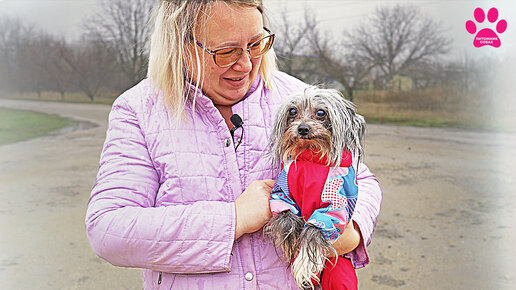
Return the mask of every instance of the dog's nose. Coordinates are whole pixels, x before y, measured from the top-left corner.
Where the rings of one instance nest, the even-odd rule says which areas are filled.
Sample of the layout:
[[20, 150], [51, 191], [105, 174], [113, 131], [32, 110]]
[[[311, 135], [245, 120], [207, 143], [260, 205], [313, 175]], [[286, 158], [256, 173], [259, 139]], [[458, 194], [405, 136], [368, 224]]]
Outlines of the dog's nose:
[[298, 131], [299, 135], [304, 136], [308, 135], [308, 134], [310, 130], [310, 128], [306, 125], [301, 125], [298, 127]]

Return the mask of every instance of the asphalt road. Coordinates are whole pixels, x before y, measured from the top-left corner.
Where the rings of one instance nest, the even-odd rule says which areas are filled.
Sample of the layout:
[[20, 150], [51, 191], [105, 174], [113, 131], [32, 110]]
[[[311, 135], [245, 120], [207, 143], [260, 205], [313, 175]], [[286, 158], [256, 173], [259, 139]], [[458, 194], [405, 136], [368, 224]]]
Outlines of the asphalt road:
[[[516, 136], [508, 134], [466, 131], [451, 129], [422, 128], [382, 125], [369, 125], [367, 134], [366, 162], [380, 180], [385, 195], [380, 217], [369, 249], [371, 264], [358, 272], [361, 289], [516, 289], [516, 228], [516, 194], [514, 177], [516, 173]], [[80, 121], [78, 125], [48, 136], [0, 146], [0, 289], [141, 289], [141, 270], [114, 267], [95, 256], [86, 238], [84, 227], [85, 210], [97, 169], [99, 157], [107, 127], [108, 106], [97, 105], [5, 100], [0, 98], [0, 106], [53, 113]]]

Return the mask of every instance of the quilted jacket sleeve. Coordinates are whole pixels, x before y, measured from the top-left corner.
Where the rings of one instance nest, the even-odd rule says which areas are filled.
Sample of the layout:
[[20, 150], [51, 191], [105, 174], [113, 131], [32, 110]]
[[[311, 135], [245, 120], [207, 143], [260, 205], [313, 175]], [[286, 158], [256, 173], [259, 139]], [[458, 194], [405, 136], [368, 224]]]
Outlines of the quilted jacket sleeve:
[[90, 197], [85, 224], [88, 238], [93, 249], [98, 256], [117, 266], [145, 268], [157, 271], [176, 273], [202, 273], [227, 272], [230, 268], [230, 257], [233, 244], [235, 228], [235, 212], [234, 203], [226, 202], [201, 201], [188, 205], [153, 207], [159, 186], [158, 176], [152, 164], [138, 120], [134, 112], [122, 96], [114, 104], [109, 117], [109, 127], [101, 157], [98, 175]]
[[372, 234], [376, 224], [380, 209], [382, 200], [382, 193], [378, 181], [365, 164], [361, 163], [357, 170], [358, 196], [354, 213], [352, 218], [358, 226], [362, 237], [362, 241], [355, 250], [347, 254], [346, 256], [352, 259], [356, 269], [366, 266], [369, 262], [369, 257], [366, 248], [371, 242]]

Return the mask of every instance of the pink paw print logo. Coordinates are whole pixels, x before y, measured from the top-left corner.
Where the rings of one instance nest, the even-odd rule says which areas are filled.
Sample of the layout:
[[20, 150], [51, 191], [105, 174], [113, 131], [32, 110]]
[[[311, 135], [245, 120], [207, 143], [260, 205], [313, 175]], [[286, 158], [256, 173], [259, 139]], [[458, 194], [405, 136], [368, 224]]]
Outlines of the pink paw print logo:
[[[475, 36], [473, 43], [475, 47], [481, 47], [486, 45], [490, 45], [494, 47], [501, 47], [501, 42], [497, 34], [492, 29], [488, 28], [484, 28], [479, 31]], [[493, 7], [488, 11], [487, 16], [487, 20], [491, 23], [495, 23], [498, 19], [499, 14], [497, 9]], [[476, 8], [474, 11], [474, 17], [477, 23], [483, 23], [486, 17], [484, 10], [480, 8]], [[507, 24], [506, 20], [502, 19], [496, 23], [496, 31], [500, 34], [504, 32], [507, 28]], [[468, 20], [466, 23], [466, 30], [471, 34], [475, 34], [477, 31], [477, 26], [474, 21]]]

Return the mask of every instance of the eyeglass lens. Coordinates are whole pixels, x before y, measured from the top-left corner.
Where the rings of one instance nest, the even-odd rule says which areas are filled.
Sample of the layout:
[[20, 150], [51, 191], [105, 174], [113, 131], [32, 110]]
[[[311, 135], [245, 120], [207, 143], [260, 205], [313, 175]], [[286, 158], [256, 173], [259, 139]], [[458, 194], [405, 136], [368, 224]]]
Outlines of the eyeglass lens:
[[[215, 51], [215, 63], [222, 67], [231, 65], [237, 62], [243, 52], [243, 48], [233, 47], [225, 48]], [[273, 34], [266, 37], [252, 44], [248, 49], [251, 57], [255, 58], [259, 57], [267, 52], [271, 48], [274, 38]]]

